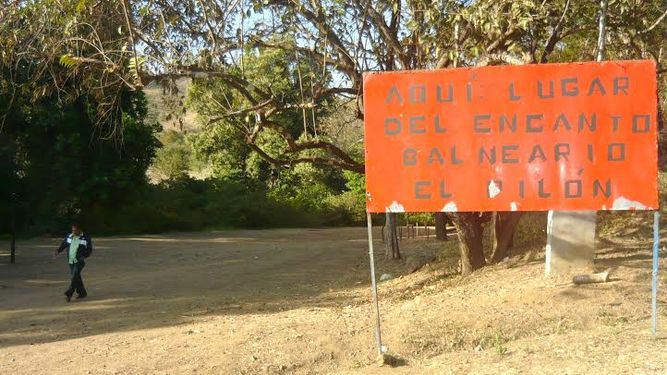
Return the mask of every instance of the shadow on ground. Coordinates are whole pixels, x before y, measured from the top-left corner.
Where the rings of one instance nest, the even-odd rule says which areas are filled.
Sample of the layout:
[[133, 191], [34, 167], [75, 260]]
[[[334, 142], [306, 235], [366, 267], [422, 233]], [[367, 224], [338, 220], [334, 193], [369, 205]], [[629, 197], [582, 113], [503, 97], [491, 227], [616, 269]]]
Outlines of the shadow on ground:
[[235, 231], [94, 239], [96, 249], [83, 273], [89, 293], [88, 299], [66, 303], [62, 294], [68, 284], [66, 259], [50, 259], [58, 239], [38, 239], [19, 244], [17, 265], [2, 263], [0, 270], [0, 347], [48, 342], [113, 332], [179, 325], [209, 315], [269, 314], [285, 310], [340, 305], [344, 299], [354, 299], [339, 292], [343, 289], [366, 286], [368, 279], [365, 232], [362, 228], [318, 229], [294, 230]]

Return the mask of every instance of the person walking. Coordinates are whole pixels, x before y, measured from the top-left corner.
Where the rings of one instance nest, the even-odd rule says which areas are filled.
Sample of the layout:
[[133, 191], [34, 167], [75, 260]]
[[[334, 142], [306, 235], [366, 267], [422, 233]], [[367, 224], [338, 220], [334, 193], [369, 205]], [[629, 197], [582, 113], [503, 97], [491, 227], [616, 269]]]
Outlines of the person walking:
[[71, 277], [71, 282], [69, 288], [64, 292], [67, 302], [71, 301], [72, 296], [76, 291], [78, 299], [85, 298], [87, 293], [82, 280], [81, 273], [85, 265], [85, 259], [91, 255], [93, 248], [91, 239], [82, 232], [80, 225], [76, 224], [72, 224], [71, 233], [66, 236], [58, 248], [55, 250], [54, 257], [55, 258], [66, 249], [68, 250], [68, 261]]

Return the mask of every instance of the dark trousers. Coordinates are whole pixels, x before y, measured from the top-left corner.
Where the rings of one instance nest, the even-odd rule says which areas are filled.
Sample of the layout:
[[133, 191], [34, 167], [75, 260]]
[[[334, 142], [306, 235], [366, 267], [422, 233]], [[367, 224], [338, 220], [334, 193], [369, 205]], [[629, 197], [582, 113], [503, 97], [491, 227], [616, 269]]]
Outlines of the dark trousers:
[[87, 293], [85, 289], [81, 275], [81, 273], [85, 265], [86, 264], [82, 262], [77, 262], [79, 263], [69, 264], [71, 276], [71, 282], [70, 286], [66, 292], [66, 294], [70, 296], [76, 291], [77, 294], [84, 297]]

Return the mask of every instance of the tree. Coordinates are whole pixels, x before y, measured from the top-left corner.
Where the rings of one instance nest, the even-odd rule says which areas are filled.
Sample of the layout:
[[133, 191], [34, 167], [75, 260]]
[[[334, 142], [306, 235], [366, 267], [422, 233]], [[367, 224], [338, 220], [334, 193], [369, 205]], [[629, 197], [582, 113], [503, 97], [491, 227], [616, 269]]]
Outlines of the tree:
[[388, 259], [401, 259], [400, 247], [399, 246], [397, 231], [397, 225], [396, 214], [388, 212], [385, 215], [385, 226], [387, 229], [387, 235], [385, 239], [385, 243], [386, 247], [385, 256]]
[[483, 244], [483, 237], [484, 225], [489, 219], [488, 213], [470, 212], [465, 212], [452, 215], [452, 219], [457, 228], [457, 232], [460, 240], [459, 245], [461, 253], [461, 272], [464, 276], [484, 266], [487, 264], [484, 253]]
[[[15, 243], [18, 215], [19, 215], [20, 183], [20, 177], [18, 173], [18, 169], [16, 157], [17, 153], [17, 145], [14, 138], [9, 136], [8, 133], [0, 133], [0, 181], [3, 181], [0, 185], [0, 219], [0, 233], [11, 233], [10, 246], [10, 263], [15, 263], [15, 254], [16, 248]], [[2, 101], [2, 96], [0, 96], [0, 104]]]
[[121, 145], [111, 140], [96, 139], [91, 107], [95, 106], [84, 97], [64, 107], [57, 106], [55, 99], [48, 100], [44, 99], [38, 104], [25, 108], [21, 115], [25, 118], [25, 127], [18, 135], [18, 142], [22, 151], [19, 172], [23, 177], [21, 181], [28, 221], [25, 225], [42, 230], [48, 230], [74, 219], [89, 225], [104, 220], [104, 212], [112, 207], [118, 207], [132, 199], [133, 192], [146, 183], [146, 171], [155, 153], [158, 143], [155, 135], [159, 128], [154, 125], [143, 123], [142, 118], [145, 114], [145, 102], [141, 93], [126, 93], [123, 100], [122, 115], [123, 141]]
[[491, 252], [490, 260], [493, 264], [502, 261], [506, 257], [510, 255], [510, 250], [513, 244], [513, 240], [516, 226], [518, 225], [519, 221], [522, 216], [522, 212], [494, 212], [492, 221], [493, 225], [492, 229], [493, 237], [492, 254]]
[[[146, 182], [146, 172], [158, 144], [155, 135], [160, 128], [156, 125], [143, 123], [146, 112], [146, 102], [142, 93], [123, 91], [118, 99], [120, 107], [119, 127], [123, 130], [122, 143], [115, 139], [100, 139], [99, 129], [94, 126], [98, 107], [93, 98], [83, 95], [72, 101], [60, 103], [56, 94], [40, 97], [36, 100], [25, 81], [11, 81], [7, 66], [0, 66], [0, 87], [10, 87], [0, 92], [0, 107], [5, 118], [0, 136], [0, 163], [3, 183], [0, 189], [3, 204], [0, 208], [0, 232], [6, 233], [10, 229], [48, 231], [74, 218], [85, 222], [99, 219], [104, 210], [128, 201], [135, 189]], [[76, 90], [76, 81], [69, 81], [70, 89]], [[26, 61], [22, 68], [28, 69], [32, 64]], [[13, 72], [27, 77], [20, 69]]]
[[436, 232], [435, 236], [437, 240], [441, 240], [445, 241], [448, 239], [446, 229], [447, 223], [450, 221], [446, 213], [442, 212], [437, 212], [439, 213], [435, 213], [435, 230]]
[[[48, 5], [19, 6], [19, 11], [8, 10], [9, 20], [3, 28], [5, 35], [15, 29], [25, 36], [19, 42], [44, 34], [49, 47], [45, 61], [54, 61], [53, 56], [66, 56], [64, 63], [73, 69], [70, 73], [88, 76], [87, 84], [97, 94], [108, 97], [109, 87], [96, 85], [100, 77], [113, 78], [118, 85], [137, 88], [151, 80], [185, 76], [218, 78], [238, 100], [221, 103], [210, 119], [223, 118], [238, 125], [236, 134], [258, 155], [271, 164], [286, 167], [301, 163], [331, 166], [363, 173], [362, 157], [346, 151], [329, 132], [316, 132], [317, 112], [324, 101], [347, 100], [355, 105], [358, 120], [364, 116], [362, 95], [363, 71], [379, 71], [590, 60], [595, 53], [598, 10], [596, 2], [516, 0], [453, 1], [413, 0], [361, 0], [352, 3], [340, 0], [251, 0], [243, 2], [199, 0], [127, 0], [111, 5], [81, 1], [52, 0]], [[664, 74], [665, 10], [663, 1], [616, 0], [608, 2], [608, 55], [620, 58], [651, 58], [657, 61], [660, 74]], [[287, 92], [271, 85], [272, 77], [253, 75], [247, 64], [258, 49], [278, 51], [299, 61], [307, 60], [307, 67], [296, 62], [299, 85]], [[462, 257], [468, 257], [466, 272], [483, 265], [476, 242], [485, 216], [477, 213], [451, 215], [462, 241]], [[59, 3], [71, 25], [66, 34], [43, 26], [54, 12], [46, 7]], [[291, 130], [296, 123], [304, 125], [305, 131], [297, 138]], [[512, 219], [498, 232], [513, 231]], [[24, 48], [25, 42], [10, 45], [9, 50]], [[290, 114], [300, 114], [297, 120], [283, 121]], [[41, 50], [30, 48], [28, 52], [41, 57]], [[103, 14], [114, 24], [113, 34]], [[295, 71], [271, 72], [283, 76]], [[27, 27], [25, 20], [38, 20]], [[267, 136], [277, 142], [264, 142]], [[494, 216], [501, 221], [505, 213]]]

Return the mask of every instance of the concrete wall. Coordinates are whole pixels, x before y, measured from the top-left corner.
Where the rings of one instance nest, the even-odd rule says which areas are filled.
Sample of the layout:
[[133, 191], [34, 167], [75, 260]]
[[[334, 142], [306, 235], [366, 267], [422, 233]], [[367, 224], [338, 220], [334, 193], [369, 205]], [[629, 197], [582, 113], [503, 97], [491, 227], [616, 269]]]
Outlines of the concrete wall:
[[549, 211], [547, 230], [546, 275], [560, 275], [581, 272], [592, 272], [595, 255], [596, 211]]

